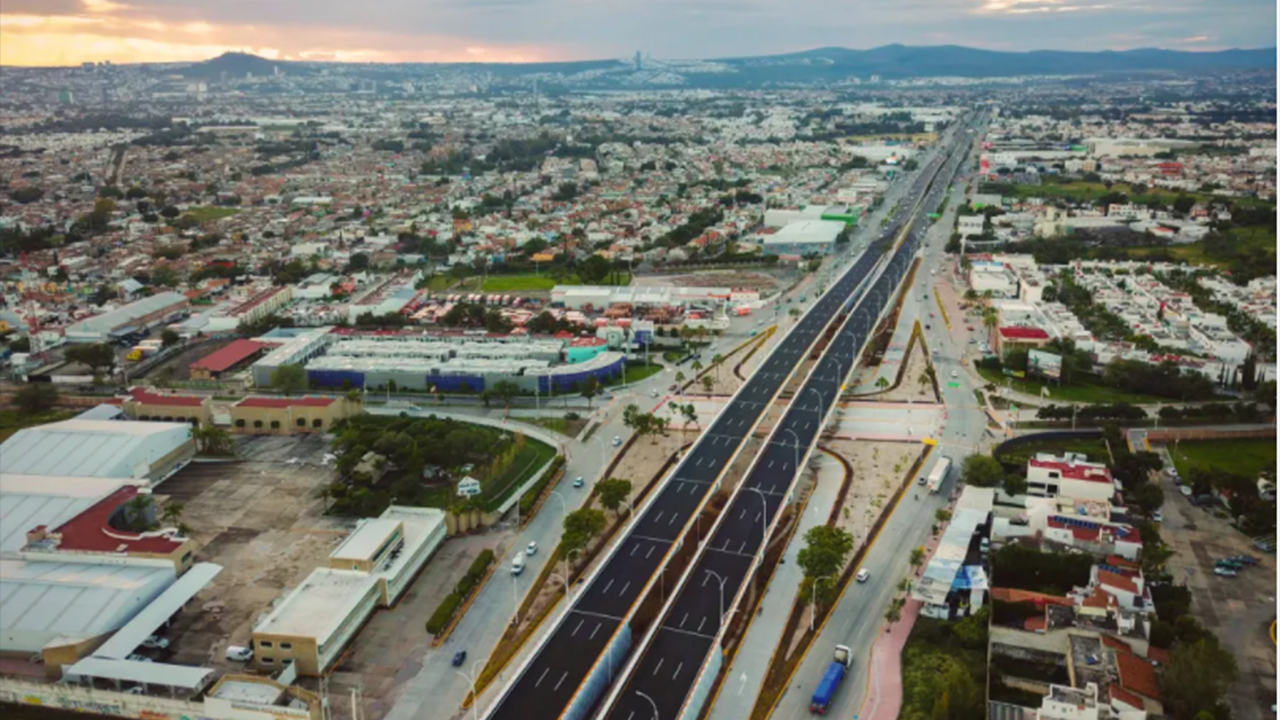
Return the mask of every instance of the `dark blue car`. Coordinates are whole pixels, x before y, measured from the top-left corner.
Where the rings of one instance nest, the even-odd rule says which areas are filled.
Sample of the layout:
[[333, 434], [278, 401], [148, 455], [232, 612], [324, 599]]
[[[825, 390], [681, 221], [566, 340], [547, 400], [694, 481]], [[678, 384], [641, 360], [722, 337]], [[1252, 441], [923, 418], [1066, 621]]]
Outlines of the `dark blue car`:
[[452, 661], [452, 665], [455, 667], [460, 667], [465, 662], [467, 655], [466, 651], [459, 651], [453, 656]]

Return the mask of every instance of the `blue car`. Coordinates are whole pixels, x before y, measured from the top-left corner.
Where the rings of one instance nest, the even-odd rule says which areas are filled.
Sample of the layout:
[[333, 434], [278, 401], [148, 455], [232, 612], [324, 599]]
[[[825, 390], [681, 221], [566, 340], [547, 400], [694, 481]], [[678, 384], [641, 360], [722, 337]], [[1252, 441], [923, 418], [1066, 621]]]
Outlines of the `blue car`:
[[466, 651], [459, 651], [453, 656], [452, 661], [452, 667], [460, 667], [465, 662], [467, 655]]

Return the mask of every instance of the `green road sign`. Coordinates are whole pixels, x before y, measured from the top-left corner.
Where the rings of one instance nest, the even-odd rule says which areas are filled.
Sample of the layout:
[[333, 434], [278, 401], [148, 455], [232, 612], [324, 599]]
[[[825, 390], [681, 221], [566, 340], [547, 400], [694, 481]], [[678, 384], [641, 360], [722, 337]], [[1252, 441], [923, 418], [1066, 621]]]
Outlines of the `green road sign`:
[[960, 383], [956, 382], [949, 382], [948, 381], [947, 386], [951, 388], [958, 388], [960, 387]]

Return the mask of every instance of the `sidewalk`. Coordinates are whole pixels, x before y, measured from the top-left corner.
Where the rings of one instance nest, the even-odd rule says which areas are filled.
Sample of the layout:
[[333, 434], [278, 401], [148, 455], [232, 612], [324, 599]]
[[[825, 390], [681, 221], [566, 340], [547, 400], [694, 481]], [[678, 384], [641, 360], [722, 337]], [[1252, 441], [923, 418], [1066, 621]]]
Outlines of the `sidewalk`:
[[902, 701], [901, 656], [902, 650], [918, 616], [921, 603], [909, 598], [901, 612], [901, 619], [890, 627], [888, 631], [880, 635], [873, 648], [869, 677], [869, 684], [867, 697], [859, 713], [853, 717], [863, 720], [896, 720], [900, 712]]

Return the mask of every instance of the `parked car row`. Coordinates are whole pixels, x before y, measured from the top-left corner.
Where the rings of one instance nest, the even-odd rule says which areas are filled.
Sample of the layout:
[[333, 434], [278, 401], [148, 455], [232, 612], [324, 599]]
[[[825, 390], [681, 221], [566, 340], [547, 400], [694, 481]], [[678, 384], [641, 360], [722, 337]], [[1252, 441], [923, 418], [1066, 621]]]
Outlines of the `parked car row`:
[[1259, 562], [1258, 558], [1248, 555], [1239, 555], [1226, 558], [1220, 559], [1215, 563], [1214, 574], [1223, 577], [1235, 577], [1242, 570], [1247, 567], [1256, 566]]

